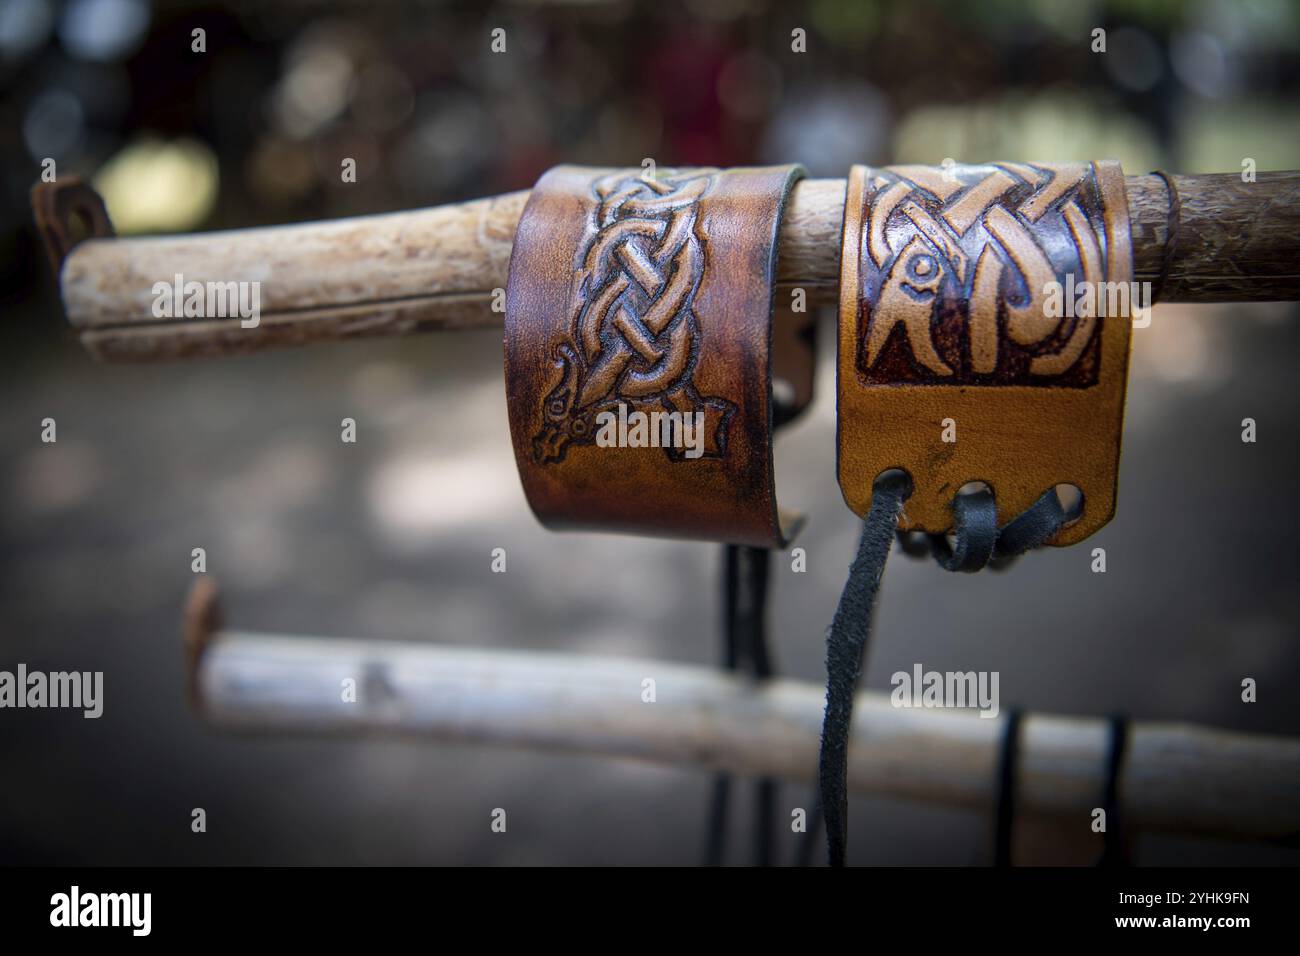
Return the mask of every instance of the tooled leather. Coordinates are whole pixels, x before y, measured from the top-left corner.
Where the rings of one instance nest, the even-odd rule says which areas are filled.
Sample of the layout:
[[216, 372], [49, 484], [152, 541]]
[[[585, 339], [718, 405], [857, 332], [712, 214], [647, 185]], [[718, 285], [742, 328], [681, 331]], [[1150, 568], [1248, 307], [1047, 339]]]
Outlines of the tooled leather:
[[[869, 511], [872, 480], [883, 470], [900, 467], [911, 474], [915, 488], [900, 527], [940, 534], [952, 528], [952, 497], [967, 482], [985, 481], [996, 495], [999, 524], [1008, 522], [1056, 484], [1073, 483], [1084, 492], [1084, 512], [1051, 542], [1059, 545], [1079, 541], [1105, 524], [1114, 513], [1131, 324], [1129, 314], [1069, 315], [1074, 289], [1129, 286], [1133, 273], [1126, 198], [1118, 163], [1086, 164], [995, 164], [979, 166], [852, 168], [847, 191], [841, 282], [837, 395], [839, 479], [847, 504], [861, 516]], [[1060, 283], [1062, 310], [1051, 309], [1050, 284]]]
[[[539, 519], [549, 527], [601, 530], [774, 546], [789, 538], [777, 515], [771, 456], [772, 413], [771, 392], [773, 289], [777, 234], [786, 195], [800, 172], [796, 167], [667, 171], [651, 179], [636, 171], [560, 166], [545, 174], [534, 189], [517, 229], [507, 290], [505, 356], [508, 408], [516, 458], [527, 499]], [[635, 432], [637, 418], [668, 425]]]

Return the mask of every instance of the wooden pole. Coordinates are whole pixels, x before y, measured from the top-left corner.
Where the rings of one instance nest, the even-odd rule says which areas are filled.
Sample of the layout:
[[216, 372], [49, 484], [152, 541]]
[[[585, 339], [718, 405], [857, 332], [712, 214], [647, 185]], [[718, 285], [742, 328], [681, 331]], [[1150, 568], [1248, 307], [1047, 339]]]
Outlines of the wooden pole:
[[[90, 239], [76, 246], [63, 262], [59, 283], [68, 320], [89, 352], [106, 361], [136, 361], [222, 355], [359, 336], [400, 335], [443, 329], [500, 327], [503, 316], [493, 310], [493, 291], [506, 285], [513, 234], [528, 193], [520, 193], [408, 212], [284, 226], [166, 237]], [[1137, 282], [1159, 283], [1167, 251], [1171, 252], [1160, 301], [1181, 302], [1300, 300], [1300, 172], [1259, 173], [1257, 182], [1243, 183], [1237, 174], [1174, 176], [1180, 208], [1176, 241], [1169, 247], [1170, 195], [1164, 179], [1151, 175], [1127, 177]], [[845, 181], [806, 180], [795, 187], [783, 225], [778, 277], [781, 287], [803, 287], [812, 305], [836, 301]], [[152, 312], [155, 282], [171, 283], [178, 273], [188, 282], [260, 282], [260, 326], [242, 329], [238, 319], [156, 319]]]
[[[379, 733], [464, 742], [482, 742], [691, 765], [809, 784], [815, 780], [824, 695], [821, 687], [785, 679], [755, 684], [707, 668], [662, 662], [547, 653], [484, 651], [430, 645], [264, 635], [191, 629], [192, 687], [202, 715], [220, 727], [271, 733]], [[1128, 828], [1246, 838], [1278, 838], [1300, 833], [1300, 740], [1233, 733], [1185, 724], [1141, 723], [1133, 725], [1119, 790]], [[1005, 715], [987, 720], [970, 711], [895, 708], [884, 694], [862, 693], [856, 703], [849, 761], [849, 786], [854, 792], [928, 801], [991, 812], [996, 802], [996, 768]], [[1107, 746], [1106, 723], [1096, 719], [1032, 715], [1024, 719], [1017, 801], [1021, 813], [1091, 833], [1092, 810], [1101, 805]], [[646, 701], [648, 681], [653, 681], [654, 701]], [[350, 680], [356, 699], [347, 700]]]

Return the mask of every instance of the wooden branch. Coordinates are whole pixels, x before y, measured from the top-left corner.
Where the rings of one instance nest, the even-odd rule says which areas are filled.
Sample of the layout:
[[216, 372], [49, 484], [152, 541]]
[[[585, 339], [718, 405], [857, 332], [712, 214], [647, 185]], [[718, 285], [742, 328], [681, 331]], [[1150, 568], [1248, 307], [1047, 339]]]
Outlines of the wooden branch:
[[[512, 745], [700, 766], [809, 784], [815, 780], [824, 695], [819, 686], [782, 679], [758, 686], [706, 668], [661, 662], [561, 654], [485, 651], [416, 644], [275, 636], [191, 629], [193, 685], [200, 710], [211, 722], [226, 728], [266, 732], [350, 733], [365, 732]], [[1134, 724], [1120, 786], [1126, 825], [1134, 829], [1255, 838], [1281, 838], [1300, 832], [1300, 739], [1253, 736], [1182, 724]], [[924, 800], [991, 812], [996, 802], [997, 761], [1005, 717], [981, 718], [971, 711], [895, 709], [884, 694], [864, 693], [857, 700], [849, 760], [849, 785], [855, 792]], [[1026, 815], [1055, 818], [1087, 834], [1092, 810], [1102, 802], [1108, 730], [1102, 720], [1033, 715], [1024, 719], [1017, 802]], [[655, 681], [655, 702], [642, 700], [645, 679]], [[355, 681], [356, 702], [344, 701], [344, 681]]]
[[[59, 282], [68, 319], [91, 354], [103, 360], [123, 361], [221, 355], [358, 336], [399, 335], [442, 329], [499, 327], [503, 317], [492, 309], [492, 289], [505, 287], [514, 231], [528, 194], [521, 193], [416, 211], [323, 222], [172, 237], [87, 240], [74, 248], [64, 262]], [[1180, 226], [1161, 300], [1176, 302], [1300, 300], [1300, 172], [1260, 173], [1257, 183], [1243, 183], [1236, 174], [1173, 177], [1181, 200]], [[844, 180], [807, 180], [795, 187], [783, 225], [778, 282], [804, 288], [813, 304], [834, 302], [837, 294]], [[151, 310], [155, 282], [171, 282], [176, 274], [195, 282], [260, 281], [260, 327], [242, 329], [238, 319], [155, 319]], [[1158, 282], [1168, 239], [1169, 195], [1160, 176], [1127, 177], [1137, 281]]]

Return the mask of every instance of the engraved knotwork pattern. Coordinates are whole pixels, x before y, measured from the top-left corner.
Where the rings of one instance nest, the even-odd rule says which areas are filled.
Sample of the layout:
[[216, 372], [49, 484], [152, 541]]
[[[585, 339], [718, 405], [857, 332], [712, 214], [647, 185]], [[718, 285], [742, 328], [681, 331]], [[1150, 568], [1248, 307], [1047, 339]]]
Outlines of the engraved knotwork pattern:
[[[725, 399], [699, 396], [692, 381], [703, 337], [693, 305], [706, 265], [706, 242], [699, 225], [700, 201], [713, 186], [714, 170], [690, 170], [649, 178], [625, 170], [593, 181], [594, 204], [589, 217], [588, 239], [575, 253], [570, 310], [566, 327], [551, 345], [557, 380], [543, 401], [541, 427], [533, 439], [533, 456], [540, 463], [562, 461], [570, 446], [595, 443], [597, 415], [625, 405], [629, 411], [701, 414], [704, 431], [703, 457], [723, 457], [726, 447], [726, 426], [736, 407]], [[669, 459], [681, 460], [680, 448], [664, 447]]]
[[[1091, 164], [999, 164], [984, 166], [897, 166], [869, 172], [861, 237], [860, 278], [863, 303], [856, 366], [863, 384], [1046, 385], [1060, 387], [1089, 387], [1097, 382], [1100, 360], [1100, 318], [1108, 303], [1099, 301], [1091, 316], [1073, 308], [1073, 290], [1088, 284], [1101, 293], [1105, 282], [1106, 242], [1101, 194]], [[1060, 310], [1046, 291], [1050, 283], [1061, 283]]]

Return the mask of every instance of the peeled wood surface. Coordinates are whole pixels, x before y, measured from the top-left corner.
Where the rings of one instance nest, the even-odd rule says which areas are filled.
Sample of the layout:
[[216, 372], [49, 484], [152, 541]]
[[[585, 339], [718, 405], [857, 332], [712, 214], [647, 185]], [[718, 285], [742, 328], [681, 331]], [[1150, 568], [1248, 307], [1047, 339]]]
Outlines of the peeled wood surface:
[[[542, 653], [483, 651], [420, 644], [274, 636], [216, 631], [194, 624], [190, 632], [194, 692], [203, 715], [220, 726], [261, 732], [384, 733], [467, 742], [487, 742], [709, 767], [808, 784], [815, 780], [824, 695], [822, 687], [783, 679], [757, 685], [707, 668], [653, 661]], [[1235, 734], [1188, 724], [1134, 724], [1119, 791], [1127, 825], [1133, 829], [1268, 838], [1300, 833], [1300, 739]], [[1005, 718], [982, 718], [969, 711], [895, 708], [884, 694], [862, 693], [857, 700], [849, 757], [849, 787], [856, 792], [910, 798], [992, 811], [996, 803], [996, 768]], [[1085, 835], [1102, 798], [1108, 731], [1102, 720], [1030, 714], [1024, 721], [1017, 798], [1020, 813], [1058, 818]], [[345, 703], [341, 690], [345, 679], [355, 680], [357, 700]], [[643, 680], [655, 680], [656, 701], [644, 702]]]
[[[88, 349], [100, 359], [119, 361], [219, 355], [357, 336], [396, 335], [439, 329], [499, 327], [503, 317], [491, 309], [493, 289], [505, 287], [514, 232], [528, 192], [421, 210], [332, 221], [168, 237], [88, 240], [75, 248], [64, 262], [60, 283], [67, 316]], [[1181, 225], [1160, 302], [1300, 300], [1300, 172], [1260, 173], [1256, 183], [1243, 183], [1237, 173], [1174, 177], [1181, 200]], [[806, 288], [810, 303], [834, 303], [837, 293], [844, 180], [808, 180], [796, 185], [783, 223], [778, 283]], [[155, 319], [152, 314], [153, 285], [179, 274], [187, 281], [260, 281], [261, 327], [242, 329], [238, 320]], [[1127, 176], [1137, 281], [1157, 282], [1168, 235], [1168, 191], [1159, 176]]]
[[[1237, 173], [1172, 177], [1181, 203], [1180, 224], [1175, 251], [1160, 301], [1183, 302], [1285, 301], [1300, 299], [1300, 171], [1258, 173], [1257, 182], [1245, 183]], [[1159, 176], [1126, 177], [1137, 280], [1155, 282], [1159, 275], [1168, 231], [1168, 188]]]
[[[108, 360], [162, 359], [246, 352], [270, 347], [361, 336], [409, 334], [425, 330], [500, 325], [501, 315], [491, 310], [492, 288], [504, 286], [515, 227], [528, 194], [519, 193], [422, 210], [331, 221], [170, 237], [90, 240], [76, 247], [64, 262], [61, 284], [67, 316], [93, 354]], [[242, 329], [238, 319], [157, 319], [152, 315], [153, 283], [172, 282], [177, 273], [187, 281], [259, 281], [261, 326]]]

